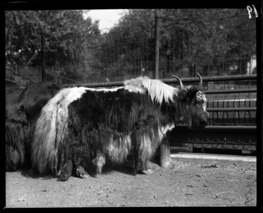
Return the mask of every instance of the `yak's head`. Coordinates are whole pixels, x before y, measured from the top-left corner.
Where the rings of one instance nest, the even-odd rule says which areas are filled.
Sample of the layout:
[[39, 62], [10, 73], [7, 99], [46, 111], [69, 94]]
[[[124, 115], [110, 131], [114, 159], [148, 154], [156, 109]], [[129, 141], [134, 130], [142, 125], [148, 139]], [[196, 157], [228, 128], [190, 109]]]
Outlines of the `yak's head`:
[[39, 83], [26, 88], [22, 91], [13, 91], [13, 92], [6, 95], [6, 118], [18, 121], [29, 122], [30, 122], [34, 123], [38, 117], [42, 109], [45, 105], [56, 93], [59, 89], [60, 88], [56, 85], [52, 83], [48, 83], [44, 82], [45, 83]]
[[190, 128], [200, 128], [205, 127], [208, 123], [209, 115], [206, 109], [207, 100], [205, 95], [202, 91], [202, 78], [199, 73], [198, 76], [200, 80], [200, 82], [198, 86], [184, 86], [181, 80], [181, 79], [176, 76], [172, 76], [179, 80], [180, 86], [180, 88], [178, 94], [178, 106], [180, 114], [176, 115]]
[[13, 120], [21, 122], [27, 122], [27, 119], [25, 110], [24, 105], [19, 103], [17, 100], [17, 98], [19, 94], [16, 94], [16, 92], [9, 94], [6, 97], [6, 119], [9, 120]]
[[54, 97], [54, 96], [60, 88], [56, 85], [54, 83], [48, 82], [43, 82], [41, 83], [35, 84], [30, 86], [23, 90], [18, 99], [20, 106], [21, 104], [24, 108], [25, 114], [26, 112], [27, 120], [30, 122], [35, 122], [35, 121], [38, 117], [42, 109], [50, 99]]

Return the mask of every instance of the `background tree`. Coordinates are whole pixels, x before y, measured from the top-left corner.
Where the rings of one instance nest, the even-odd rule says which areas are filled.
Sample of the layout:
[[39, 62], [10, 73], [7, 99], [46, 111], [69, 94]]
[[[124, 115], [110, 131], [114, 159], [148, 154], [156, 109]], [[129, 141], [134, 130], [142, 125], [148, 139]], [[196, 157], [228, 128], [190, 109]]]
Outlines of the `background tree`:
[[204, 75], [245, 74], [246, 63], [256, 51], [256, 35], [255, 18], [249, 19], [246, 9], [130, 9], [120, 20], [118, 24], [105, 33], [101, 32], [98, 28], [98, 22], [93, 22], [91, 18], [83, 19], [83, 11], [79, 10], [12, 11], [6, 11], [5, 42], [6, 63], [26, 66], [37, 67], [41, 66], [41, 34], [45, 36], [46, 56], [46, 65], [49, 74], [67, 77], [73, 80], [89, 82], [111, 80], [122, 80], [144, 74], [153, 77], [155, 54], [155, 17], [157, 13], [160, 18], [160, 77], [164, 78], [176, 74], [182, 77], [195, 76], [197, 71]]
[[80, 69], [81, 67], [83, 72], [89, 65], [89, 60], [92, 56], [86, 52], [86, 47], [95, 42], [99, 34], [98, 24], [97, 22], [93, 23], [90, 18], [84, 20], [82, 16], [82, 11], [78, 10], [47, 10], [43, 11], [6, 11], [6, 29], [5, 27], [6, 43], [5, 49], [6, 53], [6, 63], [25, 65], [37, 66], [41, 64], [41, 35], [42, 33], [45, 39], [46, 57], [46, 66], [65, 66], [69, 68], [64, 70], [64, 75], [73, 79], [81, 74]]
[[[105, 40], [103, 44], [104, 53], [108, 55], [108, 62], [113, 66], [110, 72], [118, 72], [117, 64], [123, 63], [127, 65], [122, 70], [123, 72], [138, 73], [141, 63], [148, 70], [154, 71], [154, 36], [155, 16], [157, 12], [161, 20], [160, 33], [160, 72], [163, 77], [180, 72], [180, 76], [194, 76], [196, 71], [200, 72], [204, 75], [220, 75], [224, 71], [231, 75], [231, 71], [221, 67], [221, 63], [231, 61], [224, 66], [230, 66], [238, 61], [243, 60], [243, 64], [239, 63], [239, 67], [243, 70], [247, 60], [255, 53], [256, 38], [255, 19], [249, 19], [246, 10], [242, 9], [163, 9], [155, 10], [133, 9], [123, 16], [118, 25], [104, 35]], [[118, 54], [109, 54], [113, 49], [111, 45], [118, 49]]]

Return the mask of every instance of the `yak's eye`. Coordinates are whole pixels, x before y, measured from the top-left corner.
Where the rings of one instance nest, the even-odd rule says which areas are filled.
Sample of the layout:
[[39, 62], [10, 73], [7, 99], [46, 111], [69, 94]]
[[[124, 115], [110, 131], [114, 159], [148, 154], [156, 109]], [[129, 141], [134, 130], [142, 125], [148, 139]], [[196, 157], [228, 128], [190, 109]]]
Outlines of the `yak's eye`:
[[20, 110], [19, 108], [18, 113], [20, 116], [23, 112], [23, 110], [21, 109]]

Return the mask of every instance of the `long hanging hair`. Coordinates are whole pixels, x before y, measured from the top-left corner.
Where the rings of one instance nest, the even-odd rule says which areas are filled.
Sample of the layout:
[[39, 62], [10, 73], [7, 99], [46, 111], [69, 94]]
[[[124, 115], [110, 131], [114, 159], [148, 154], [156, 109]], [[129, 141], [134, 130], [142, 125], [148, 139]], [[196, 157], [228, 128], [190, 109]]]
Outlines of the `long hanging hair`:
[[63, 89], [55, 96], [48, 102], [42, 110], [39, 118], [37, 121], [33, 138], [32, 149], [32, 161], [33, 167], [36, 167], [41, 174], [49, 171], [45, 171], [47, 167], [53, 168], [57, 168], [57, 154], [60, 143], [63, 139], [65, 131], [67, 131], [67, 127], [66, 123], [68, 115], [68, 105], [73, 101], [81, 97], [81, 95], [85, 92], [87, 88], [80, 87], [78, 88], [67, 88]]
[[173, 97], [178, 94], [179, 89], [168, 85], [159, 80], [153, 79], [151, 79], [145, 76], [141, 76], [139, 77], [134, 79], [128, 80], [124, 82], [125, 88], [127, 90], [133, 92], [147, 93], [151, 98], [152, 101], [156, 101], [157, 103], [162, 104], [164, 100], [164, 102], [168, 103], [169, 102], [173, 102]]
[[88, 90], [93, 91], [115, 91], [120, 88], [107, 89], [103, 88], [97, 89], [82, 87], [74, 87], [72, 88], [66, 88], [59, 91], [43, 108], [39, 117], [37, 121], [32, 143], [32, 154], [31, 158], [33, 166], [42, 174], [49, 172], [48, 169], [53, 168], [56, 174], [56, 170], [58, 162], [58, 150], [60, 145], [64, 140], [65, 136], [67, 135], [68, 129], [67, 120], [68, 122], [68, 108], [69, 104], [78, 99]]

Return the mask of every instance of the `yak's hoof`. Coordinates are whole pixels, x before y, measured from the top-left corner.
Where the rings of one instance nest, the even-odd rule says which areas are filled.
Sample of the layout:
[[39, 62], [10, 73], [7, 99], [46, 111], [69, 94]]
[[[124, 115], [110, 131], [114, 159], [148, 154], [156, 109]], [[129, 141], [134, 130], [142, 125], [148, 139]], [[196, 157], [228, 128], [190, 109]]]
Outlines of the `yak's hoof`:
[[27, 176], [28, 176], [32, 177], [37, 175], [37, 172], [33, 169], [31, 169], [33, 168], [29, 169]]
[[67, 181], [71, 175], [71, 171], [70, 173], [66, 173], [65, 171], [60, 171], [58, 172], [57, 181]]
[[80, 178], [86, 179], [90, 176], [87, 174], [82, 174], [81, 173]]
[[59, 181], [67, 181], [69, 178], [69, 176], [64, 175], [66, 176], [63, 175], [61, 176], [60, 176], [56, 179]]
[[94, 176], [95, 178], [99, 178], [102, 173], [101, 172], [97, 172]]
[[154, 172], [150, 169], [145, 169], [147, 170], [142, 170], [138, 171], [138, 173], [143, 174], [144, 174], [148, 175], [153, 173]]
[[84, 168], [82, 166], [78, 166], [78, 168], [76, 170], [76, 176], [80, 177], [81, 178], [88, 178], [88, 175]]
[[52, 176], [46, 176], [41, 179], [43, 180], [48, 180], [52, 178]]

